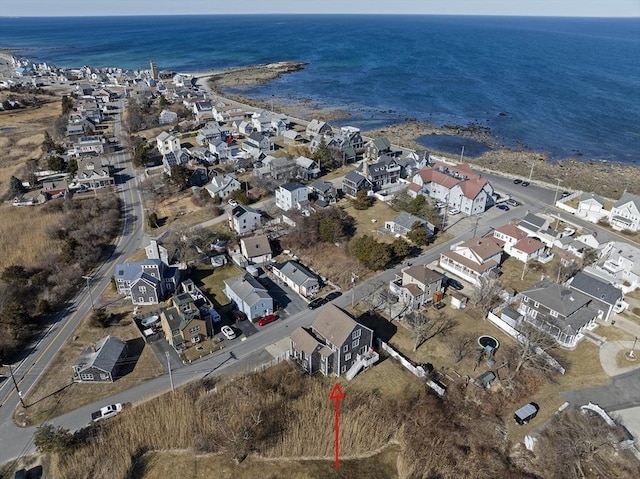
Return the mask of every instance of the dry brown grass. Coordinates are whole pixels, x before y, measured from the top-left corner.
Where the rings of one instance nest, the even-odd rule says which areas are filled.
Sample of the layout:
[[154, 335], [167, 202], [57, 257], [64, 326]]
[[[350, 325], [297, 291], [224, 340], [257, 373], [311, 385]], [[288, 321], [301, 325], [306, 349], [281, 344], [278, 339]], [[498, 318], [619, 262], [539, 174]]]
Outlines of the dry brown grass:
[[144, 346], [139, 358], [128, 358], [130, 367], [135, 360], [135, 366], [131, 372], [112, 383], [97, 384], [79, 383], [72, 383], [73, 365], [84, 348], [107, 335], [113, 335], [127, 342], [130, 348], [140, 348], [142, 340], [128, 313], [131, 309], [130, 304], [118, 307], [113, 306], [108, 309], [110, 313], [126, 316], [117, 324], [104, 329], [91, 327], [85, 319], [56, 355], [38, 381], [25, 397], [27, 409], [19, 408], [16, 412], [17, 423], [37, 424], [105, 397], [130, 388], [162, 373], [163, 369], [150, 347]]
[[367, 235], [372, 236], [380, 241], [391, 242], [395, 239], [393, 235], [381, 234], [377, 232], [380, 229], [384, 230], [386, 221], [390, 220], [398, 216], [399, 213], [394, 210], [385, 203], [380, 201], [375, 201], [372, 207], [365, 210], [357, 210], [351, 206], [347, 199], [342, 201], [348, 201], [342, 205], [343, 209], [351, 216], [355, 219], [356, 225], [356, 236]]

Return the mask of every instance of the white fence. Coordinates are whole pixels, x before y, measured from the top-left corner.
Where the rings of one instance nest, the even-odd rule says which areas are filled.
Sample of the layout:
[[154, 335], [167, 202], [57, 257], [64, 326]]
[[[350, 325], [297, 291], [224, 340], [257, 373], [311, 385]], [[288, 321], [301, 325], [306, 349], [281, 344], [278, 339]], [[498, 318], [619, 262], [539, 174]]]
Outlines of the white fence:
[[258, 366], [252, 369], [255, 372], [263, 372], [270, 368], [279, 364], [289, 359], [289, 351], [285, 351], [273, 359]]
[[383, 341], [378, 338], [377, 343], [380, 348], [388, 353], [390, 356], [399, 361], [402, 366], [421, 379], [425, 379], [428, 386], [441, 397], [445, 395], [445, 390], [442, 386], [427, 378], [427, 373], [422, 366], [417, 366], [413, 364], [413, 362], [406, 358], [399, 352]]

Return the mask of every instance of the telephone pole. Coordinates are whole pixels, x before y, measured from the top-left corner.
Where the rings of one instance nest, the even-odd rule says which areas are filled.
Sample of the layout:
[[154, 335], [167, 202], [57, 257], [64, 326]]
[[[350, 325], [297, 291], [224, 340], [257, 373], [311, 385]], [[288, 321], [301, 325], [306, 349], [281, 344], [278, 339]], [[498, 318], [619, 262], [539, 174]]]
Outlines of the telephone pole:
[[171, 391], [174, 392], [174, 386], [172, 378], [172, 374], [170, 362], [170, 355], [169, 351], [166, 351], [167, 364], [170, 382], [171, 387]]
[[9, 368], [10, 375], [21, 404], [23, 408], [27, 407], [24, 401], [22, 396], [22, 392], [20, 390], [17, 382], [13, 373], [12, 366], [12, 365], [8, 364], [10, 365], [4, 365], [4, 366]]
[[358, 275], [357, 275], [353, 272], [352, 271], [351, 276], [352, 292], [351, 305], [352, 309], [354, 306], [355, 286], [356, 279], [359, 279]]
[[88, 276], [82, 276], [83, 279], [86, 279], [87, 287], [91, 303], [91, 309], [93, 310], [95, 309], [90, 286], [90, 279], [92, 279], [92, 277], [87, 275]]

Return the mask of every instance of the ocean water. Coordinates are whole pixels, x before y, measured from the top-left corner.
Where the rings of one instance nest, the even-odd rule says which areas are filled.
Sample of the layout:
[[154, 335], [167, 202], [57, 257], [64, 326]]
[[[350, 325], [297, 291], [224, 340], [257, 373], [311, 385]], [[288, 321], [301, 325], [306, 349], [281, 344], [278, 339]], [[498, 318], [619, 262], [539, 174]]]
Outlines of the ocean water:
[[[198, 71], [286, 60], [300, 60], [309, 64], [302, 70], [269, 83], [241, 90], [247, 96], [268, 98], [273, 95], [294, 100], [307, 99], [319, 105], [349, 110], [353, 115], [345, 122], [365, 129], [397, 123], [409, 118], [428, 121], [434, 124], [477, 125], [488, 127], [501, 144], [547, 152], [554, 158], [575, 157], [587, 160], [603, 160], [634, 164], [640, 159], [640, 19], [517, 18], [509, 17], [328, 15], [324, 16], [286, 15], [51, 18], [0, 18], [0, 48], [16, 49], [21, 55], [67, 67], [90, 66], [119, 66], [131, 69], [147, 68], [152, 59], [161, 70]], [[439, 147], [459, 151], [459, 138], [441, 139]], [[437, 139], [425, 137], [425, 147]]]

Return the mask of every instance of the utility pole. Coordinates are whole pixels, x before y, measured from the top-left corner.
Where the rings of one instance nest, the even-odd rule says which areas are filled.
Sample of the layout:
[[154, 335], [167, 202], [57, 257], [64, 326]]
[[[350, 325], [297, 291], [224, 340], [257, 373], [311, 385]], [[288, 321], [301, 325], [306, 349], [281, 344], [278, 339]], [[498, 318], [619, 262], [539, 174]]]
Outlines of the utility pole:
[[559, 190], [559, 185], [562, 180], [563, 179], [558, 178], [557, 182], [557, 186], [554, 198], [554, 203], [553, 203], [555, 206], [555, 202], [556, 203]]
[[460, 161], [461, 163], [463, 162], [464, 150], [464, 144], [461, 149]]
[[475, 225], [474, 226], [473, 233], [472, 237], [474, 238], [476, 237], [477, 229], [479, 221], [479, 215], [476, 219]]
[[352, 271], [351, 276], [352, 292], [351, 305], [352, 309], [354, 306], [355, 286], [356, 279], [360, 278], [353, 272]]
[[170, 355], [169, 351], [166, 351], [167, 364], [170, 382], [171, 387], [171, 391], [174, 392], [174, 386], [172, 378], [172, 374], [170, 362]]
[[12, 379], [13, 384], [20, 401], [21, 404], [23, 408], [27, 407], [24, 401], [22, 396], [22, 392], [20, 390], [17, 382], [13, 373], [12, 366], [12, 365], [8, 364], [10, 365], [4, 365], [4, 366], [9, 368], [10, 375]]
[[90, 282], [91, 276], [82, 276], [83, 279], [86, 279], [87, 287], [91, 303], [91, 309], [93, 310], [95, 309], [90, 286]]
[[529, 181], [533, 180], [532, 179], [533, 171], [535, 163], [533, 161], [532, 163], [529, 177]]

